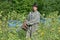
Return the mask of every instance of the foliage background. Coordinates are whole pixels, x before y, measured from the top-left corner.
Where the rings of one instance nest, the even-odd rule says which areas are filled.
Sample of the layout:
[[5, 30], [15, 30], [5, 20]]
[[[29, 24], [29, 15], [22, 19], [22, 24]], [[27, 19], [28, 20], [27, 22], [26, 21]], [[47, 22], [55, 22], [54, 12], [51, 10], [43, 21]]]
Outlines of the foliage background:
[[38, 35], [37, 36], [37, 40], [60, 40], [60, 24], [59, 26], [60, 22], [60, 0], [0, 0], [0, 40], [25, 40], [25, 34], [26, 32], [25, 31], [21, 29], [22, 30], [17, 30], [18, 28], [18, 26], [14, 27], [16, 28], [9, 28], [8, 25], [8, 20], [17, 20], [23, 22], [24, 20], [32, 9], [32, 5], [36, 2], [38, 5], [39, 6], [38, 9], [41, 14], [41, 19], [42, 17], [41, 22], [43, 23], [40, 23], [40, 27], [38, 31], [37, 30]]

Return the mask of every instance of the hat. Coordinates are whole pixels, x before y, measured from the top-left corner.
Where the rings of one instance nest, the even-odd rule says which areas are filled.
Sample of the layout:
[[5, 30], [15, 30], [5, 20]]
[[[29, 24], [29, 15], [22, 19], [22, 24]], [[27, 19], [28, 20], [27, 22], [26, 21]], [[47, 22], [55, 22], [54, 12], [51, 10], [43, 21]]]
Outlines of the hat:
[[34, 2], [33, 7], [38, 7], [37, 3], [35, 3]]

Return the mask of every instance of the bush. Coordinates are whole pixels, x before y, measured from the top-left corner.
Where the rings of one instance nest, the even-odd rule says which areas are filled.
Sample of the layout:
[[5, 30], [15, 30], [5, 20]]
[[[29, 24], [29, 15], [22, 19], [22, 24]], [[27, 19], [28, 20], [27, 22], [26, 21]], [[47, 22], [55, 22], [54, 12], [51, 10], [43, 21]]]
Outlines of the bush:
[[[35, 40], [35, 36], [37, 40], [60, 40], [60, 16], [57, 16], [58, 15], [58, 12], [56, 11], [51, 13], [50, 17], [49, 15], [46, 18], [43, 19], [42, 17], [40, 24], [39, 24], [39, 28], [36, 33], [33, 34], [34, 35], [33, 39]], [[7, 15], [8, 17], [4, 16], [4, 17], [1, 15], [2, 16], [2, 19], [0, 20], [0, 40], [27, 40], [25, 39], [26, 33], [24, 30], [21, 29], [20, 27], [17, 26], [13, 28], [8, 27], [8, 20], [19, 20], [23, 22], [26, 16], [25, 16], [25, 14], [21, 15], [15, 12], [14, 10], [13, 12], [9, 12], [9, 13], [12, 13]], [[52, 14], [54, 15], [52, 16]], [[17, 15], [17, 17], [15, 17]], [[15, 18], [15, 19], [12, 19]], [[54, 13], [54, 14], [53, 14]], [[18, 14], [18, 15], [17, 14]], [[13, 17], [13, 18], [12, 18]], [[23, 20], [23, 21], [22, 20]], [[21, 29], [21, 30], [20, 30]]]

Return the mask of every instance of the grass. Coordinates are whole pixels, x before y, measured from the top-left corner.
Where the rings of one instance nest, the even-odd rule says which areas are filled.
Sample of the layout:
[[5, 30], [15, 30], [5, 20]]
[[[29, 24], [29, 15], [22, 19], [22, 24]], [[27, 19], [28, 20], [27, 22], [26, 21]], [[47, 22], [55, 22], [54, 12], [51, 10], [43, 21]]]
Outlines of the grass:
[[[40, 22], [40, 24], [39, 24], [39, 29], [37, 30], [37, 32], [32, 35], [34, 35], [32, 39], [35, 40], [36, 37], [36, 40], [60, 40], [60, 19], [59, 18], [60, 16], [54, 15], [54, 16], [49, 16], [49, 18], [47, 16], [46, 19], [44, 23]], [[14, 14], [14, 12], [12, 12], [12, 14], [8, 14], [7, 16], [9, 17], [3, 16], [1, 15], [2, 18], [1, 18], [1, 20], [0, 20], [0, 40], [26, 40], [25, 37], [26, 36], [26, 31], [23, 30], [21, 29], [21, 30], [19, 29], [19, 30], [17, 30], [18, 29], [18, 26], [15, 27], [13, 28], [10, 28], [8, 27], [8, 22], [7, 22], [10, 18], [11, 20], [18, 20], [23, 22], [25, 18], [24, 14], [23, 15], [20, 15], [19, 13], [18, 15], [20, 15], [20, 16], [15, 17], [18, 14], [15, 12], [16, 14]], [[48, 20], [50, 18], [51, 20]], [[11, 16], [11, 15], [13, 15]], [[12, 17], [12, 16], [14, 16]], [[56, 13], [56, 12], [55, 12]], [[15, 18], [15, 19], [14, 19]], [[30, 39], [29, 40], [30, 40]]]

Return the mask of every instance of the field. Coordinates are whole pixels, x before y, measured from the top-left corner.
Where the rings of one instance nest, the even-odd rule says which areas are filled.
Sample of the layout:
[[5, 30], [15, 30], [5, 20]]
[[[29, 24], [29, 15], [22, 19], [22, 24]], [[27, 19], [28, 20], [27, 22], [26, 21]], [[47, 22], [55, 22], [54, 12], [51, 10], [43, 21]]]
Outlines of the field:
[[[60, 40], [60, 0], [0, 0], [0, 40], [32, 40], [30, 39], [35, 40]], [[29, 39], [31, 38], [26, 39], [26, 31], [24, 31], [21, 27], [21, 26], [26, 18], [30, 11], [32, 11], [32, 6], [35, 2], [38, 6], [38, 11], [39, 11], [41, 15], [40, 16], [40, 20], [39, 29], [37, 30], [38, 31], [33, 34], [34, 35], [33, 38]]]
[[[20, 15], [17, 13], [15, 11], [11, 12], [11, 14], [8, 13], [8, 15], [4, 17], [2, 15], [0, 15], [3, 18], [0, 20], [0, 40], [26, 40], [26, 38], [25, 37], [26, 35], [25, 34], [26, 34], [26, 31], [22, 30], [20, 26], [21, 26], [21, 25], [26, 17], [26, 16], [23, 15]], [[34, 33], [37, 39], [37, 40], [60, 40], [60, 16], [57, 15], [58, 11], [55, 12], [52, 12], [52, 13], [56, 13], [54, 15], [50, 15], [47, 17], [46, 18], [41, 17], [40, 24], [39, 24], [39, 28], [36, 33]], [[18, 25], [18, 24], [14, 26], [14, 25], [11, 26], [11, 25], [10, 26], [8, 25], [9, 23], [14, 24], [14, 22], [12, 21], [12, 22], [9, 22], [10, 19], [12, 20], [17, 20], [22, 22], [20, 22], [20, 24]], [[0, 14], [3, 13], [3, 11], [0, 12]], [[16, 17], [17, 14], [17, 17]], [[13, 18], [16, 18], [16, 19]], [[9, 19], [9, 18], [11, 18]], [[22, 19], [20, 20], [20, 19]], [[7, 17], [8, 16], [8, 17]], [[20, 26], [19, 25], [20, 25]], [[34, 38], [34, 37], [33, 38]], [[30, 39], [29, 40], [30, 40]]]

